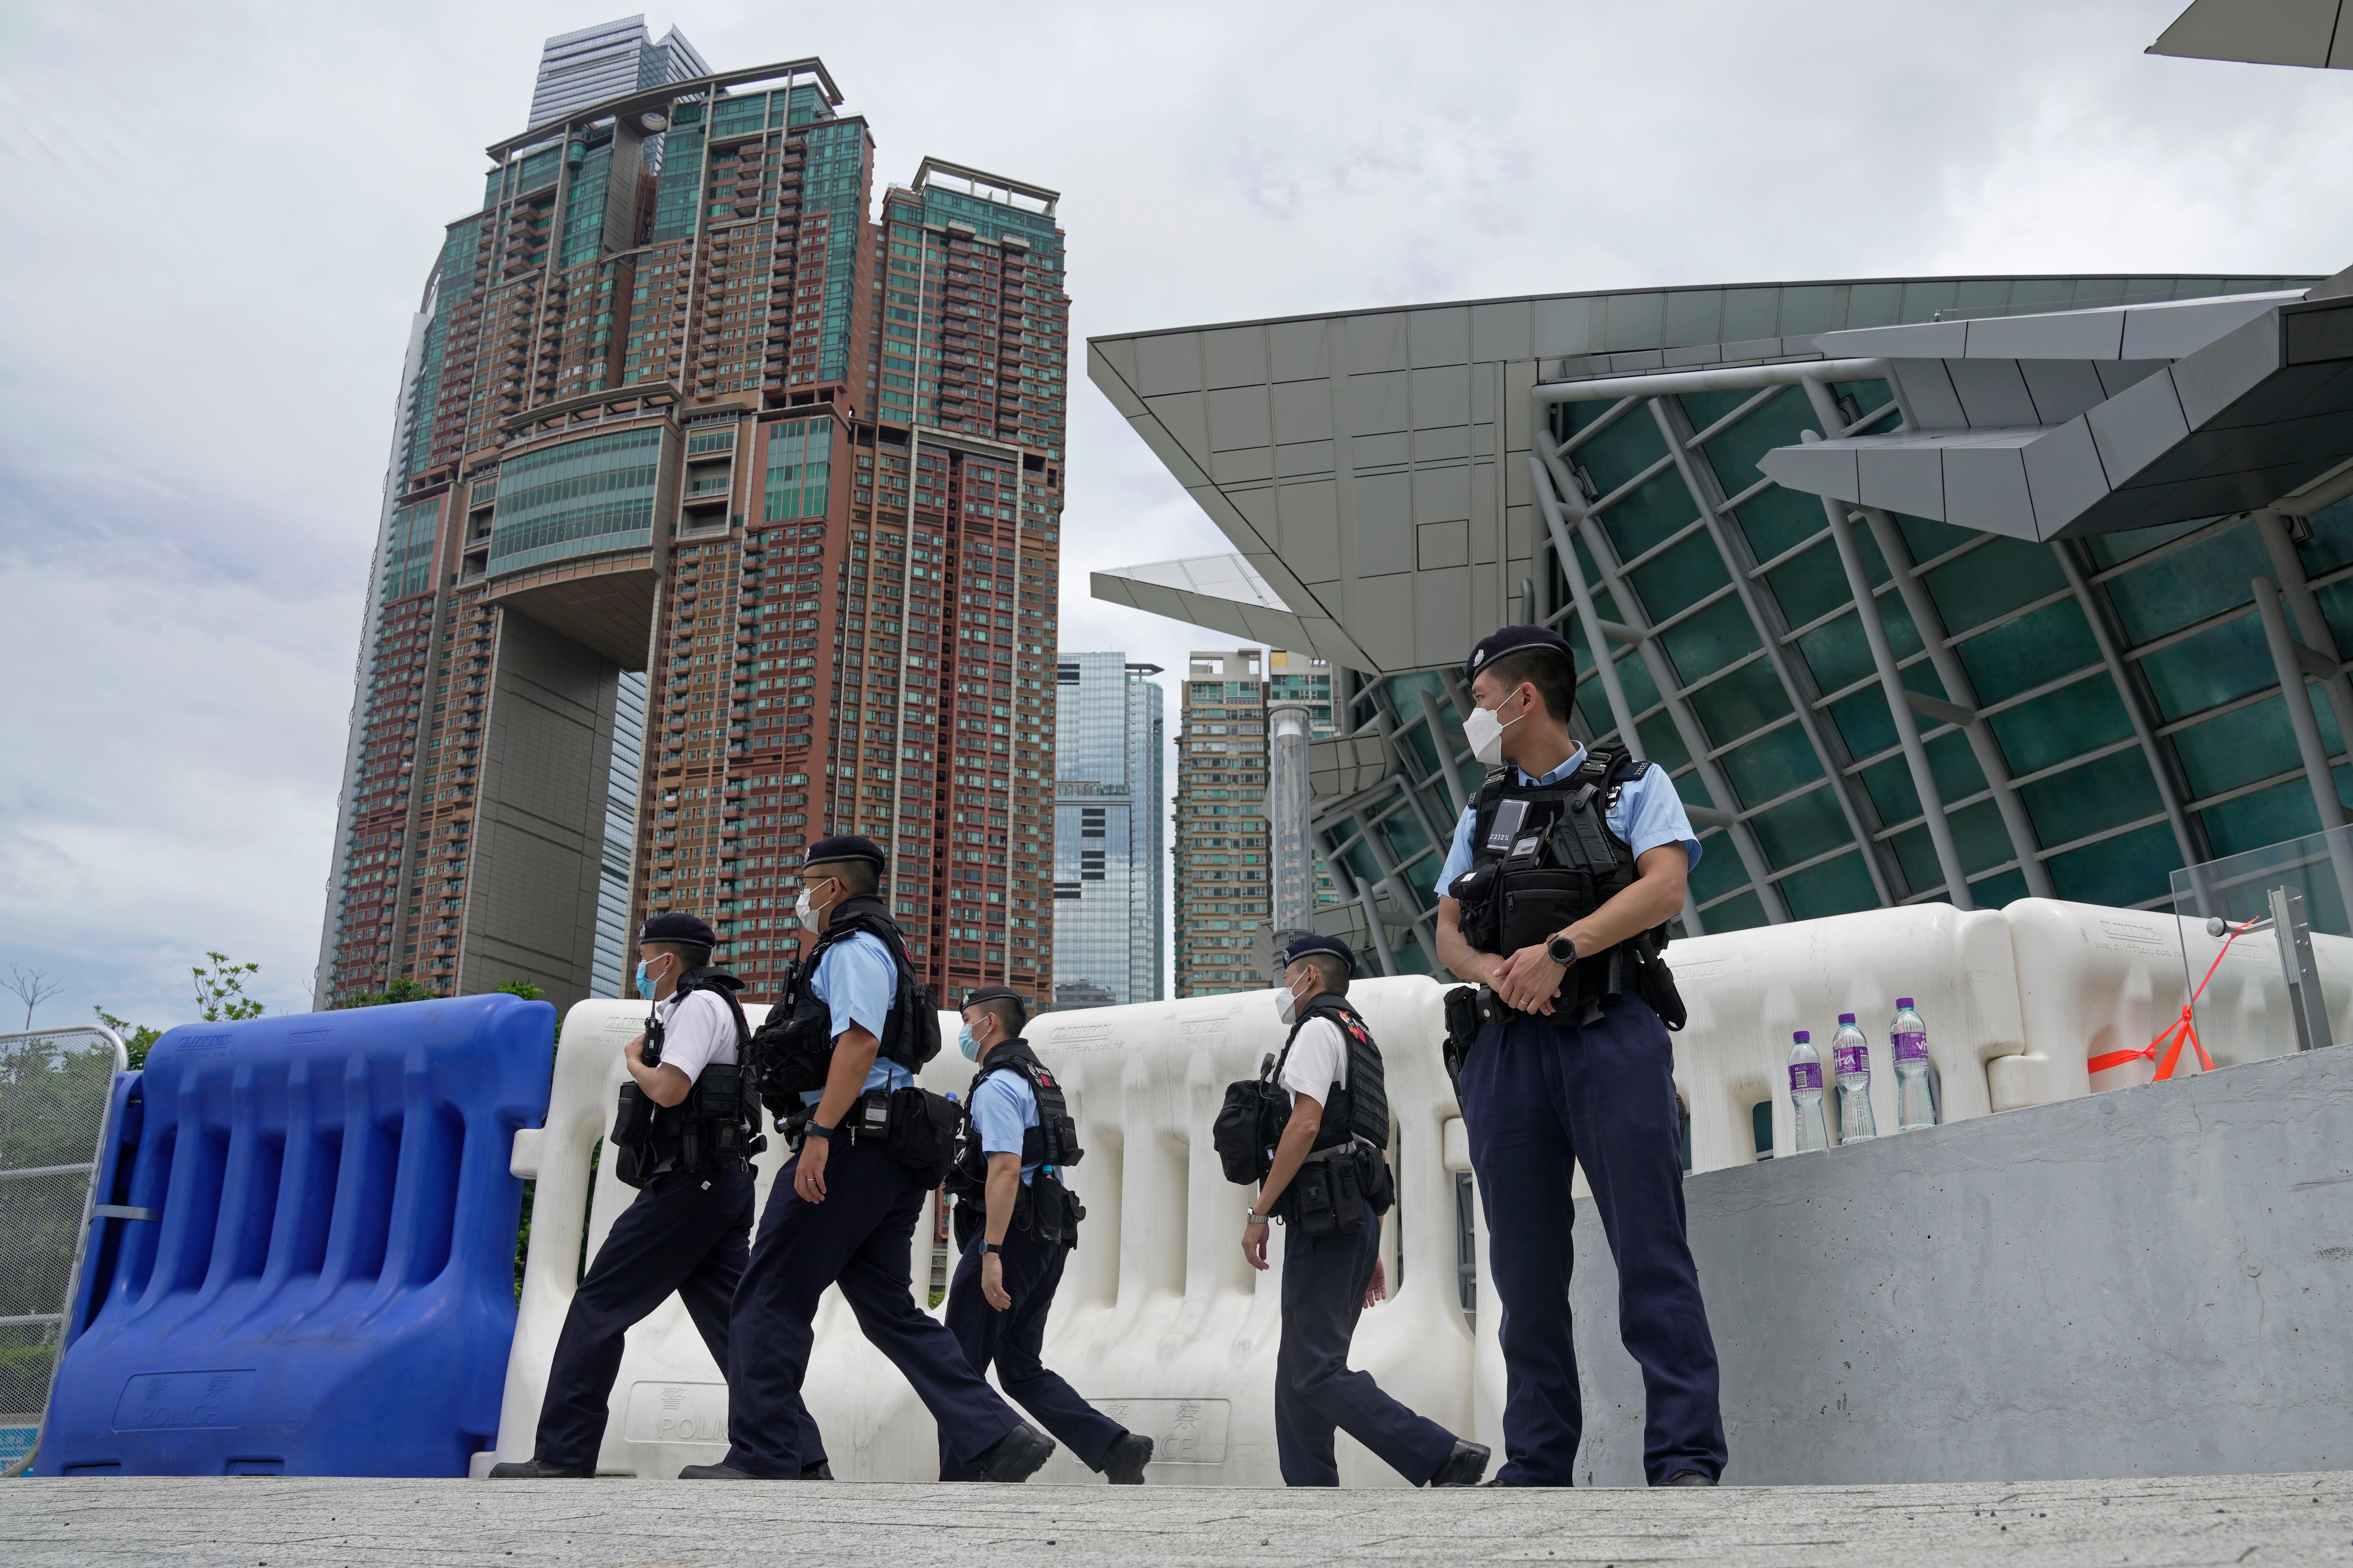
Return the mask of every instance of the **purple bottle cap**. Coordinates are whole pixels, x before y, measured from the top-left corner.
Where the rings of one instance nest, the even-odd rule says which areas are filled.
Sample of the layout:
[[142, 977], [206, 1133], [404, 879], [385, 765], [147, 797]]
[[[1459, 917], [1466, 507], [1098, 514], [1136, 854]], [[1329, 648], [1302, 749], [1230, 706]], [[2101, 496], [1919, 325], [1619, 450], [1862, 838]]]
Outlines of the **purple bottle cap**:
[[1793, 1033], [1793, 1041], [1810, 1043], [1810, 1030], [1798, 1030]]
[[1896, 1005], [1899, 1010], [1908, 1010], [1914, 1008], [1915, 1005], [1914, 998], [1908, 997], [1899, 997], [1896, 1001]]
[[1850, 1013], [1843, 1013], [1839, 1016], [1839, 1023], [1842, 1026], [1856, 1024], [1856, 1015]]

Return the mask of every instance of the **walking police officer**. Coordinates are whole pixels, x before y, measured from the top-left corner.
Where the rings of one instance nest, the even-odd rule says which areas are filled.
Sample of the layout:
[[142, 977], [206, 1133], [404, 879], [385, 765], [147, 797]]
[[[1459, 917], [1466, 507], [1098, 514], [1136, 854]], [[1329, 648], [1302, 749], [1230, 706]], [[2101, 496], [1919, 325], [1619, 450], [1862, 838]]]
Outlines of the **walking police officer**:
[[1700, 847], [1665, 772], [1613, 751], [1588, 752], [1568, 732], [1577, 672], [1570, 646], [1549, 628], [1506, 626], [1477, 644], [1465, 671], [1475, 707], [1464, 724], [1475, 755], [1493, 770], [1461, 820], [1440, 880], [1439, 957], [1454, 973], [1482, 984], [1478, 1031], [1460, 1063], [1460, 1097], [1484, 1215], [1507, 1373], [1504, 1466], [1492, 1485], [1569, 1486], [1583, 1417], [1567, 1301], [1571, 1272], [1571, 1162], [1585, 1170], [1620, 1279], [1620, 1335], [1642, 1371], [1647, 1400], [1643, 1465], [1651, 1485], [1715, 1485], [1726, 1461], [1716, 1357], [1685, 1232], [1679, 1118], [1663, 1007], [1680, 1026], [1681, 1009], [1658, 952]]
[[[728, 1367], [730, 1448], [723, 1464], [685, 1468], [681, 1479], [789, 1479], [803, 1472], [809, 1424], [801, 1392], [814, 1341], [812, 1321], [824, 1289], [838, 1282], [865, 1335], [910, 1379], [959, 1462], [976, 1464], [987, 1480], [1023, 1481], [1051, 1456], [1053, 1441], [1019, 1419], [970, 1364], [953, 1335], [913, 1301], [912, 1237], [930, 1184], [892, 1157], [893, 1121], [923, 1112], [894, 1099], [937, 1045], [937, 1020], [929, 994], [915, 984], [902, 938], [877, 891], [887, 857], [874, 841], [849, 834], [820, 840], [807, 853], [797, 909], [805, 930], [819, 934], [761, 1035], [761, 1051], [777, 1032], [783, 1081], [803, 1102], [789, 1129], [804, 1140], [771, 1191], [733, 1305]], [[898, 1126], [900, 1137], [923, 1133], [923, 1127]]]
[[1334, 937], [1308, 936], [1285, 949], [1284, 993], [1278, 1004], [1292, 1029], [1273, 1074], [1290, 1100], [1290, 1112], [1256, 1201], [1250, 1206], [1242, 1246], [1251, 1268], [1266, 1270], [1270, 1217], [1285, 1220], [1275, 1413], [1279, 1466], [1286, 1485], [1336, 1487], [1335, 1428], [1345, 1430], [1415, 1485], [1475, 1486], [1490, 1459], [1489, 1448], [1464, 1441], [1383, 1392], [1369, 1373], [1346, 1365], [1351, 1341], [1361, 1311], [1386, 1296], [1379, 1220], [1395, 1195], [1386, 1162], [1388, 1120], [1381, 1058], [1359, 1014], [1345, 1000], [1355, 961], [1346, 944]]
[[[716, 937], [702, 919], [681, 912], [653, 915], [638, 931], [636, 988], [653, 1002], [648, 1030], [628, 1042], [623, 1058], [631, 1080], [608, 1157], [639, 1194], [617, 1218], [572, 1299], [552, 1362], [533, 1459], [494, 1465], [488, 1474], [500, 1479], [593, 1475], [627, 1331], [676, 1290], [719, 1368], [728, 1365], [730, 1303], [745, 1266], [754, 1186], [742, 1134], [739, 1052], [747, 1037], [734, 977], [708, 965]], [[813, 1423], [802, 1453], [806, 1473], [830, 1478]]]
[[[976, 1373], [995, 1364], [1003, 1391], [1090, 1468], [1116, 1484], [1141, 1484], [1155, 1445], [1097, 1411], [1039, 1359], [1045, 1325], [1083, 1209], [1063, 1184], [1062, 1169], [1082, 1155], [1060, 1088], [1021, 1035], [1027, 1012], [1018, 993], [997, 984], [973, 990], [964, 998], [960, 1049], [981, 1066], [967, 1094], [957, 1168], [948, 1181], [961, 1255], [946, 1299], [945, 1321]], [[949, 1432], [941, 1434], [941, 1479], [978, 1480], [978, 1466], [956, 1458]]]

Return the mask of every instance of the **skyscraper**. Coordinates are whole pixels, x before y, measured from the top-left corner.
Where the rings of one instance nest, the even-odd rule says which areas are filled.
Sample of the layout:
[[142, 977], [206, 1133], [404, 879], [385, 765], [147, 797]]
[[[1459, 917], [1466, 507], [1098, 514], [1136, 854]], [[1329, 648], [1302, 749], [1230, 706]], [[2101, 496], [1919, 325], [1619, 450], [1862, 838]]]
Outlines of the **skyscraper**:
[[[682, 907], [712, 916], [733, 967], [762, 994], [793, 945], [794, 869], [811, 837], [854, 829], [892, 846], [891, 900], [919, 964], [946, 997], [996, 981], [1050, 1003], [1052, 946], [1047, 907], [1067, 305], [1055, 192], [927, 158], [871, 223], [873, 139], [815, 58], [629, 87], [491, 146], [481, 205], [448, 226], [412, 336], [371, 591], [317, 993], [338, 1001], [406, 977], [444, 994], [528, 979], [559, 1003], [617, 990], [627, 933], [647, 911]], [[647, 142], [667, 140], [658, 174]]]
[[[1266, 817], [1267, 710], [1271, 703], [1299, 703], [1310, 709], [1312, 738], [1335, 736], [1334, 668], [1323, 659], [1279, 649], [1192, 652], [1182, 692], [1174, 855], [1176, 926], [1180, 937], [1175, 959], [1176, 994], [1188, 996], [1261, 988], [1269, 983], [1255, 956], [1260, 929], [1269, 918], [1269, 839]], [[1319, 858], [1315, 866], [1318, 906], [1338, 901], [1329, 871]]]
[[1262, 987], [1267, 983], [1253, 959], [1254, 934], [1268, 915], [1268, 840], [1264, 817], [1266, 657], [1259, 648], [1191, 653], [1183, 683], [1173, 860], [1175, 925], [1180, 938], [1175, 956], [1175, 994], [1190, 996]]
[[1166, 937], [1163, 764], [1166, 693], [1149, 678], [1162, 672], [1156, 665], [1128, 663], [1122, 653], [1061, 653], [1058, 669], [1054, 872], [1054, 994], [1060, 1008], [1156, 1001], [1163, 997]]
[[710, 75], [709, 66], [675, 26], [658, 44], [653, 40], [641, 14], [603, 25], [550, 37], [544, 44], [526, 124], [536, 127], [632, 92]]

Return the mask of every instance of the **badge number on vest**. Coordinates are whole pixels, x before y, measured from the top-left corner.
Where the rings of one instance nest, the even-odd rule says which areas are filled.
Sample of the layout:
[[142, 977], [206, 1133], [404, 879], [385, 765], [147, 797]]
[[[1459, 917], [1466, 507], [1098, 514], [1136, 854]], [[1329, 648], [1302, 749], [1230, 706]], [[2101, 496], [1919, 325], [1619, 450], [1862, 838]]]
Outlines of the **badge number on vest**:
[[1493, 817], [1485, 847], [1489, 852], [1501, 853], [1508, 847], [1525, 819], [1530, 803], [1522, 798], [1501, 802]]

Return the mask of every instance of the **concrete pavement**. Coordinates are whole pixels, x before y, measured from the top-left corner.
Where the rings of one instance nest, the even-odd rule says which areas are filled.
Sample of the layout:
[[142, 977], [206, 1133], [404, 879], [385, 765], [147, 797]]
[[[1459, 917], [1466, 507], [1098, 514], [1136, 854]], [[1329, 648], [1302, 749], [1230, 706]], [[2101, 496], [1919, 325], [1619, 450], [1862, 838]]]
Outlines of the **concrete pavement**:
[[1148, 1564], [1288, 1565], [1333, 1560], [1746, 1568], [1823, 1564], [2060, 1565], [2353, 1564], [2353, 1472], [2311, 1474], [1963, 1484], [1552, 1491], [1382, 1489], [1309, 1492], [1180, 1487], [704, 1484], [629, 1480], [540, 1482], [253, 1478], [22, 1480], [0, 1483], [0, 1560], [16, 1568], [83, 1568], [119, 1563], [188, 1568], [323, 1568], [352, 1563], [488, 1563], [508, 1568], [793, 1563], [1122, 1568]]

